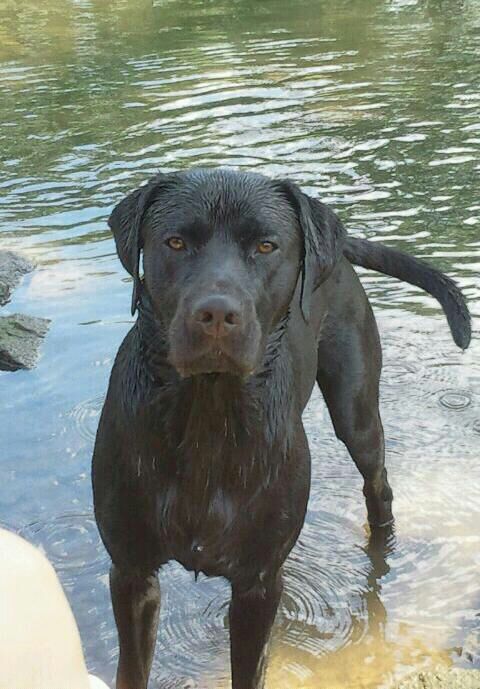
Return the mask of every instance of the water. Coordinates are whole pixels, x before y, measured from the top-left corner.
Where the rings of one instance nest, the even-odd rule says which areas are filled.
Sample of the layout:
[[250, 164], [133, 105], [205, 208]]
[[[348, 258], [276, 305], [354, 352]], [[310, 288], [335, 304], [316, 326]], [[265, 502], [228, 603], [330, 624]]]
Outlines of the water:
[[[292, 178], [335, 208], [353, 235], [378, 238], [430, 260], [459, 280], [477, 317], [480, 312], [479, 111], [480, 1], [362, 0], [355, 2], [219, 0], [134, 0], [8, 1], [0, 3], [0, 190], [0, 245], [19, 250], [38, 261], [38, 268], [15, 293], [4, 313], [18, 311], [53, 319], [39, 365], [34, 371], [0, 375], [2, 402], [0, 520], [42, 547], [57, 569], [79, 623], [89, 668], [111, 683], [118, 653], [107, 585], [108, 562], [93, 521], [89, 466], [94, 434], [114, 354], [129, 325], [130, 284], [117, 259], [105, 221], [114, 202], [158, 169], [168, 170], [198, 165], [227, 165]], [[316, 392], [305, 414], [314, 462], [313, 486], [306, 526], [286, 566], [286, 590], [276, 627], [268, 686], [283, 689], [377, 689], [410, 671], [439, 663], [471, 665], [461, 648], [480, 625], [480, 347], [478, 333], [466, 354], [456, 350], [436, 302], [414, 288], [378, 275], [362, 275], [378, 317], [384, 348], [382, 403], [390, 478], [395, 493], [396, 535], [384, 561], [369, 549], [360, 479], [344, 448], [334, 437], [325, 406]], [[195, 585], [191, 574], [172, 564], [162, 573], [163, 607], [151, 686], [212, 688], [228, 685], [227, 584], [203, 578]]]

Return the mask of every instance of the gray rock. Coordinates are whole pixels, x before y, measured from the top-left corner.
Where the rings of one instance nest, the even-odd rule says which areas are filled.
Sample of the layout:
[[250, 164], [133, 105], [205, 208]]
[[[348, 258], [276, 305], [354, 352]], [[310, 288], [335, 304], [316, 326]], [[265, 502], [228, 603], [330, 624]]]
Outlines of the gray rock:
[[467, 670], [455, 668], [446, 669], [442, 668], [428, 672], [421, 672], [406, 679], [396, 686], [396, 689], [480, 689], [480, 671], [476, 670]]
[[34, 366], [38, 358], [39, 346], [49, 327], [50, 320], [18, 314], [8, 316], [0, 317], [0, 369], [10, 371], [21, 369], [29, 369]]
[[17, 285], [24, 274], [30, 272], [34, 269], [34, 265], [26, 259], [18, 254], [10, 251], [0, 251], [0, 307], [8, 302], [12, 291]]

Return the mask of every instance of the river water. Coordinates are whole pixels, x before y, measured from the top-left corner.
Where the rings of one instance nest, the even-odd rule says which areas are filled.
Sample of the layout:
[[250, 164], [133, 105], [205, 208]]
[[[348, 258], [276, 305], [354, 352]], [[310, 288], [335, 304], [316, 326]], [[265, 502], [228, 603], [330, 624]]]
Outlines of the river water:
[[[39, 269], [26, 279], [3, 312], [19, 311], [53, 319], [35, 371], [0, 374], [1, 446], [0, 521], [42, 547], [55, 565], [77, 617], [90, 670], [112, 683], [118, 648], [108, 593], [108, 560], [98, 537], [92, 513], [90, 458], [99, 413], [115, 351], [129, 326], [130, 284], [117, 259], [105, 220], [117, 199], [156, 172], [201, 165], [224, 165], [292, 178], [333, 207], [353, 235], [379, 239], [432, 261], [456, 279], [466, 292], [473, 315], [480, 315], [480, 150], [480, 2], [476, 0], [340, 0], [336, 2], [269, 0], [62, 0], [7, 0], [0, 3], [0, 245], [34, 257]], [[467, 353], [456, 350], [437, 302], [414, 288], [380, 275], [361, 275], [378, 317], [384, 351], [381, 405], [387, 440], [387, 462], [395, 496], [396, 532], [383, 559], [369, 549], [360, 477], [333, 431], [321, 396], [315, 393], [305, 415], [314, 463], [312, 493], [305, 528], [285, 567], [286, 589], [275, 630], [268, 685], [270, 689], [379, 689], [410, 671], [440, 664], [479, 665], [479, 655], [468, 650], [480, 623], [480, 344], [477, 332]], [[151, 687], [228, 687], [227, 584], [220, 580], [198, 580], [172, 563], [161, 574], [163, 605]]]

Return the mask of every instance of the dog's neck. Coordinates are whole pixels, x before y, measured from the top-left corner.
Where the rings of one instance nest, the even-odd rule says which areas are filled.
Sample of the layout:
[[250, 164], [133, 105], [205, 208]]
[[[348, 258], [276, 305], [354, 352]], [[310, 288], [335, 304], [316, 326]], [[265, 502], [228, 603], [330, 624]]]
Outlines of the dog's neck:
[[158, 387], [174, 382], [178, 379], [178, 375], [168, 361], [168, 350], [167, 331], [161, 320], [157, 318], [150, 298], [146, 290], [142, 289], [138, 305], [138, 316], [136, 327], [138, 333], [140, 346], [140, 355], [142, 359], [142, 364], [153, 384]]

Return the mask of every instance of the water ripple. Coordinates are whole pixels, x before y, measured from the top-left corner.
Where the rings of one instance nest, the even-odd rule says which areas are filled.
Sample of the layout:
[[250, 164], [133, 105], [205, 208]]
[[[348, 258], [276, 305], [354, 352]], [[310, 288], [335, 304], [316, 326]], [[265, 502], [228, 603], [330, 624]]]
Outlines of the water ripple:
[[28, 524], [20, 530], [19, 534], [42, 549], [56, 570], [64, 576], [63, 580], [73, 581], [79, 574], [83, 577], [87, 575], [89, 571], [97, 571], [103, 568], [107, 570], [108, 557], [100, 540], [93, 513], [65, 513], [51, 519], [34, 521]]
[[[172, 563], [161, 572], [160, 581], [162, 588], [162, 621], [160, 626], [158, 639], [159, 647], [153, 668], [154, 676], [163, 681], [174, 680], [179, 683], [170, 685], [177, 687], [185, 686], [181, 683], [194, 682], [200, 676], [205, 676], [206, 668], [210, 677], [216, 676], [216, 671], [223, 666], [217, 662], [228, 655], [228, 641], [227, 622], [230, 591], [228, 584], [219, 580], [207, 580], [202, 576], [196, 585], [192, 574], [183, 570], [179, 565]], [[163, 654], [168, 657], [167, 668], [162, 660]], [[172, 647], [176, 650], [174, 656], [169, 652]], [[185, 678], [186, 666], [190, 674]]]
[[472, 403], [472, 394], [469, 392], [451, 390], [439, 394], [439, 404], [446, 408], [457, 411], [465, 409]]
[[104, 395], [100, 395], [93, 398], [82, 401], [71, 410], [69, 415], [73, 422], [75, 428], [79, 435], [86, 440], [91, 441], [95, 439], [96, 432], [104, 400]]

